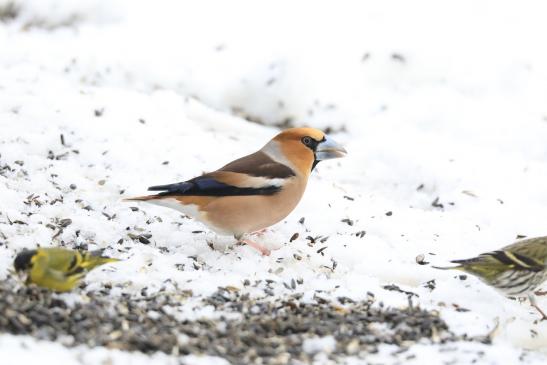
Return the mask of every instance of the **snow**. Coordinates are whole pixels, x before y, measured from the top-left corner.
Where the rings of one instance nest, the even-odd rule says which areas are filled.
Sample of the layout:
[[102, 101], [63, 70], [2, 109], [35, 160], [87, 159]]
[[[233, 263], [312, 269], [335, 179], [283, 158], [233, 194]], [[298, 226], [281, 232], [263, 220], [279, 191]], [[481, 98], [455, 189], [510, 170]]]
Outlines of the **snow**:
[[176, 364], [209, 365], [230, 365], [226, 360], [219, 358], [207, 356], [183, 356], [179, 359], [160, 353], [152, 355], [144, 355], [138, 352], [126, 352], [103, 348], [88, 348], [84, 346], [80, 346], [68, 349], [60, 344], [36, 340], [31, 337], [25, 336], [20, 336], [0, 335], [0, 348], [2, 348], [2, 354], [4, 359], [13, 361], [16, 360], [21, 364], [30, 364], [34, 362], [38, 359], [45, 364], [81, 365], [102, 364], [120, 364], [143, 365], [153, 363], [158, 363], [167, 365]]
[[330, 353], [335, 349], [336, 345], [336, 339], [332, 336], [326, 336], [324, 337], [318, 337], [307, 339], [303, 342], [303, 350], [307, 353], [312, 354], [323, 353]]
[[[547, 359], [547, 325], [528, 304], [507, 300], [472, 276], [460, 281], [456, 272], [436, 270], [416, 264], [415, 257], [423, 253], [426, 261], [441, 266], [451, 259], [468, 257], [512, 243], [518, 235], [546, 236], [544, 217], [547, 204], [547, 53], [544, 46], [546, 5], [539, 1], [398, 1], [337, 3], [326, 1], [277, 2], [268, 4], [239, 1], [224, 2], [20, 0], [20, 17], [0, 24], [0, 167], [6, 163], [16, 170], [0, 178], [0, 279], [7, 277], [17, 250], [64, 243], [89, 244], [90, 248], [110, 247], [106, 252], [125, 261], [88, 274], [86, 281], [90, 290], [109, 282], [130, 292], [147, 287], [150, 292], [172, 284], [203, 297], [221, 286], [242, 287], [242, 281], [270, 278], [282, 282], [303, 278], [297, 290], [310, 299], [317, 289], [332, 297], [345, 296], [363, 300], [370, 291], [387, 306], [406, 306], [407, 296], [380, 288], [393, 283], [418, 294], [414, 304], [439, 311], [454, 332], [485, 336], [499, 324], [492, 346], [458, 343], [452, 361], [466, 363], [471, 353], [485, 352], [484, 363], [544, 363]], [[321, 163], [313, 174], [303, 201], [287, 219], [273, 227], [262, 240], [275, 249], [270, 257], [262, 257], [249, 247], [234, 246], [230, 237], [217, 237], [198, 222], [181, 218], [177, 211], [159, 207], [122, 203], [121, 198], [145, 193], [147, 186], [185, 180], [260, 148], [286, 119], [298, 124], [333, 129], [333, 135], [350, 152], [345, 159]], [[66, 349], [61, 346], [2, 334], [0, 348], [18, 358], [30, 353], [14, 344], [25, 343], [46, 359], [65, 358], [67, 364], [84, 355], [90, 365], [103, 362], [107, 349]], [[417, 364], [427, 359], [447, 360], [440, 346], [417, 345], [410, 349]], [[45, 225], [63, 217], [74, 220], [58, 237]], [[111, 363], [150, 361], [145, 355], [115, 353]], [[64, 202], [39, 206], [23, 203], [31, 193], [48, 202], [64, 194]], [[129, 239], [127, 233], [141, 234], [140, 228], [153, 235], [149, 246]], [[215, 315], [211, 308], [177, 313], [182, 318]], [[306, 235], [330, 236], [323, 246], [308, 247]], [[203, 270], [192, 270], [191, 255], [202, 261]], [[391, 362], [389, 350], [376, 355], [378, 362]], [[153, 355], [158, 363], [176, 362], [165, 355]], [[250, 116], [266, 125], [246, 122], [240, 115]], [[422, 284], [434, 279], [437, 287], [431, 291]], [[539, 297], [538, 304], [547, 309], [547, 298]], [[276, 296], [290, 291], [276, 286]], [[436, 197], [443, 208], [431, 206]], [[8, 224], [21, 219], [29, 225]], [[287, 243], [295, 231], [300, 238]], [[325, 245], [324, 256], [315, 252]], [[363, 239], [354, 233], [365, 230]]]

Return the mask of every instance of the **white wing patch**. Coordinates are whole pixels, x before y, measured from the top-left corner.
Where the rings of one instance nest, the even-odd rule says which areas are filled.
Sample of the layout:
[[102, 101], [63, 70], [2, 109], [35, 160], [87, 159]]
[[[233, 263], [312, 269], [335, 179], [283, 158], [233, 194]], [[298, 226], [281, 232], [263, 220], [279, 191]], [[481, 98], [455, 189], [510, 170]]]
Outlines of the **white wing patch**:
[[279, 178], [270, 178], [250, 176], [245, 176], [244, 180], [240, 186], [238, 183], [238, 187], [260, 188], [271, 186], [281, 187], [286, 183], [287, 179]]
[[145, 202], [157, 205], [170, 208], [176, 210], [197, 220], [201, 220], [201, 213], [199, 210], [197, 205], [191, 204], [186, 205], [173, 198], [162, 198], [160, 199], [156, 199], [148, 200]]

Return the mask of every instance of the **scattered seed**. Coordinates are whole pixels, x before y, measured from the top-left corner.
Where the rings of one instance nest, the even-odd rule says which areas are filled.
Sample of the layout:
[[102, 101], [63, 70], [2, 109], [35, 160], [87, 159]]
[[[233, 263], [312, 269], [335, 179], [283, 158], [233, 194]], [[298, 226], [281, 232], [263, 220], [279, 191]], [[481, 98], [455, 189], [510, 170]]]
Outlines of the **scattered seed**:
[[346, 219], [342, 219], [341, 222], [348, 224], [349, 226], [353, 226], [354, 225], [354, 221], [348, 218], [344, 218]]
[[59, 228], [57, 232], [52, 236], [52, 239], [54, 239], [61, 235], [63, 232], [63, 228]]
[[455, 303], [452, 304], [452, 305], [458, 313], [459, 312], [468, 312], [471, 310], [463, 307], [462, 307]]
[[66, 219], [61, 219], [58, 224], [59, 224], [59, 226], [63, 228], [68, 227], [71, 223], [72, 225], [72, 220], [69, 218], [64, 218]]
[[392, 285], [388, 285], [381, 287], [384, 289], [390, 291], [394, 291], [398, 292], [403, 293], [410, 297], [413, 296], [419, 297], [419, 295], [415, 293], [408, 291], [403, 290], [398, 286], [394, 284], [390, 284]]
[[439, 208], [443, 209], [444, 207], [444, 205], [440, 203], [439, 202], [440, 198], [438, 197], [437, 196], [431, 204], [431, 206], [436, 207], [434, 208]]
[[367, 231], [361, 230], [363, 231], [359, 231], [355, 233], [355, 236], [359, 238], [363, 238], [365, 236], [366, 232]]
[[400, 62], [401, 63], [405, 63], [406, 61], [406, 59], [402, 54], [398, 53], [394, 53], [391, 55], [391, 59], [394, 61]]
[[429, 262], [425, 261], [425, 255], [423, 254], [418, 254], [420, 255], [416, 256], [416, 263], [420, 265], [424, 265], [429, 264]]
[[423, 285], [424, 287], [430, 289], [431, 291], [435, 289], [436, 287], [436, 283], [435, 279], [433, 279], [427, 282]]

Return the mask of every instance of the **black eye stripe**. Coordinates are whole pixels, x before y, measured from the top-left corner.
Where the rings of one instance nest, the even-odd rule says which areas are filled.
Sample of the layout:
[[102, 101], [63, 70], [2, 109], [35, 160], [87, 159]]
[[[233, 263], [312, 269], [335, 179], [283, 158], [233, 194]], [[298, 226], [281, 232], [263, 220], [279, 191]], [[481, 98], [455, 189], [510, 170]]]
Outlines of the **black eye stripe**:
[[307, 136], [306, 136], [301, 139], [301, 142], [306, 146], [314, 151], [317, 147], [317, 146], [320, 142], [317, 141], [311, 137]]

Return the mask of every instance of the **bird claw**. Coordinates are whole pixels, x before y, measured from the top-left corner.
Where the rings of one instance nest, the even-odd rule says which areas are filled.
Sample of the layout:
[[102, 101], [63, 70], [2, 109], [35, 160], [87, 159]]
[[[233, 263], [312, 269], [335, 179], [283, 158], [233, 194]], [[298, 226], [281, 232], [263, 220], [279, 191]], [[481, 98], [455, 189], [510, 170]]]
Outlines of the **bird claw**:
[[[534, 293], [537, 296], [543, 296], [547, 295], [547, 291], [543, 291], [539, 290]], [[547, 318], [543, 318], [546, 319], [547, 319]]]
[[268, 256], [271, 254], [271, 250], [270, 250], [262, 245], [253, 241], [247, 240], [242, 240], [239, 242], [247, 245], [257, 250], [264, 256]]
[[270, 256], [271, 252], [271, 250], [267, 249], [264, 249], [260, 250], [260, 251], [263, 256]]
[[259, 230], [251, 233], [251, 235], [254, 235], [260, 237], [266, 234], [267, 230], [266, 228]]

